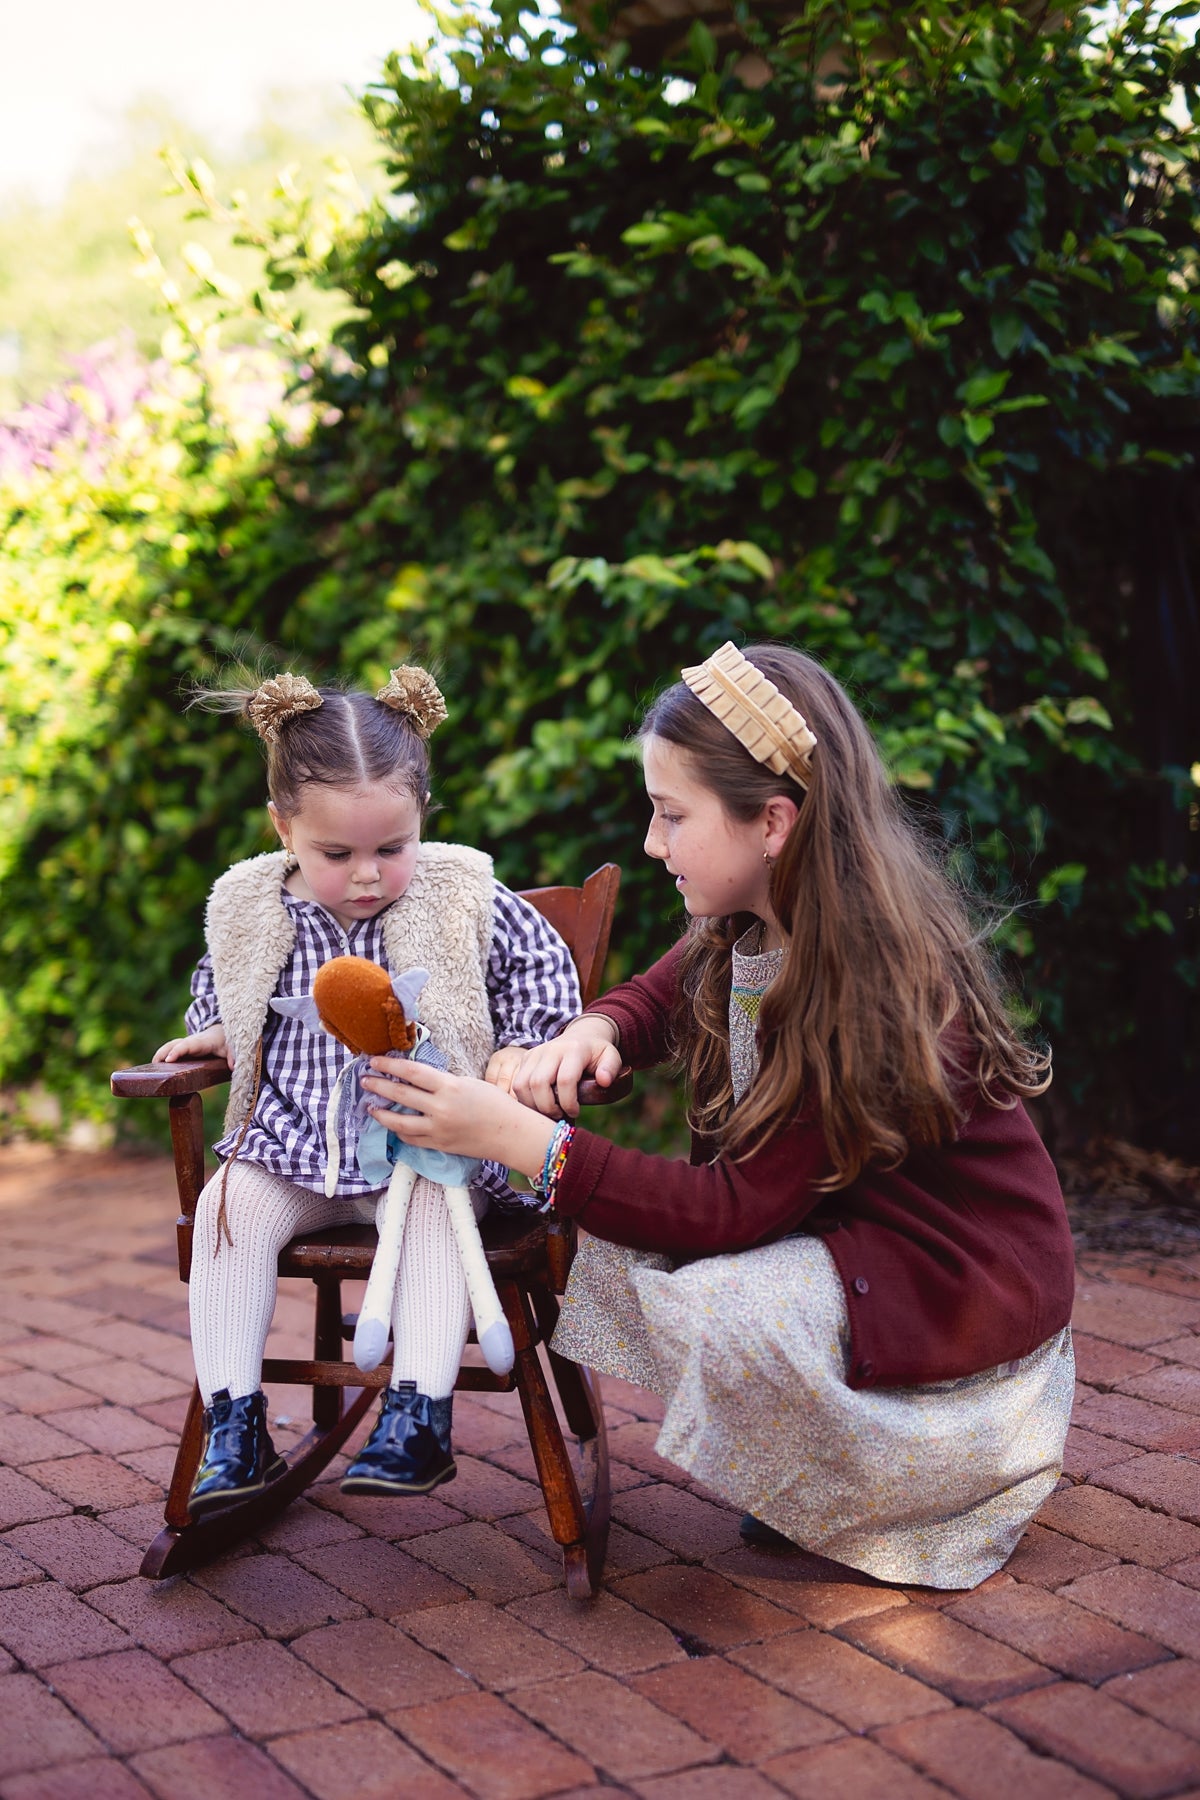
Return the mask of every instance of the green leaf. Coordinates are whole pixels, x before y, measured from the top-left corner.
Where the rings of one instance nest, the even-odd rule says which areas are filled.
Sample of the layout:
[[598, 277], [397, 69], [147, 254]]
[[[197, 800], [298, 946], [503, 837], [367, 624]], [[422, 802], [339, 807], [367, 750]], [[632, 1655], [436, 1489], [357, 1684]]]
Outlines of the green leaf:
[[993, 346], [1002, 360], [1008, 360], [1020, 344], [1024, 335], [1025, 327], [1021, 316], [1014, 309], [1003, 309], [993, 314], [991, 321], [991, 335]]
[[712, 33], [702, 20], [698, 18], [693, 20], [688, 32], [688, 46], [701, 65], [710, 70], [715, 66], [717, 58], [717, 42]]
[[622, 572], [639, 580], [654, 585], [686, 589], [688, 581], [658, 555], [646, 553], [631, 558], [621, 565]]
[[998, 744], [1004, 744], [1007, 740], [1007, 734], [1002, 720], [993, 712], [979, 703], [971, 709], [970, 719]]
[[1065, 890], [1081, 888], [1088, 872], [1087, 866], [1080, 863], [1069, 863], [1061, 865], [1050, 871], [1039, 881], [1037, 891], [1039, 901], [1044, 904], [1049, 904], [1057, 899]]
[[774, 566], [770, 557], [754, 543], [749, 541], [740, 541], [736, 546], [737, 555], [744, 564], [764, 580], [769, 581], [774, 579]]
[[675, 232], [668, 226], [659, 221], [642, 221], [627, 228], [621, 234], [621, 241], [633, 247], [655, 247], [664, 245], [675, 241]]
[[974, 408], [983, 406], [1002, 395], [1011, 377], [1011, 370], [995, 372], [982, 372], [970, 378], [960, 390], [967, 407]]
[[1082, 696], [1071, 699], [1066, 705], [1065, 712], [1066, 721], [1070, 724], [1095, 724], [1107, 731], [1113, 730], [1113, 721], [1109, 712], [1100, 701], [1090, 696]]

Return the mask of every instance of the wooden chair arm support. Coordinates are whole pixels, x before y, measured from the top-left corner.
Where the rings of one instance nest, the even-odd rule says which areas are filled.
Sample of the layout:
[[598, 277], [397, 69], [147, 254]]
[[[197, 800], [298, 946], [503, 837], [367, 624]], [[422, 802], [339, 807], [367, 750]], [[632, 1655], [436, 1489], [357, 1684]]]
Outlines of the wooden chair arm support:
[[[222, 1058], [205, 1058], [175, 1062], [140, 1065], [113, 1072], [110, 1078], [111, 1091], [119, 1098], [169, 1098], [196, 1093], [229, 1082], [230, 1070]], [[633, 1071], [625, 1067], [613, 1083], [604, 1088], [590, 1079], [579, 1083], [579, 1100], [581, 1105], [607, 1105], [628, 1097], [633, 1087]]]
[[118, 1097], [141, 1098], [170, 1098], [192, 1094], [229, 1082], [230, 1070], [223, 1058], [216, 1057], [146, 1064], [115, 1071], [110, 1077], [111, 1091]]

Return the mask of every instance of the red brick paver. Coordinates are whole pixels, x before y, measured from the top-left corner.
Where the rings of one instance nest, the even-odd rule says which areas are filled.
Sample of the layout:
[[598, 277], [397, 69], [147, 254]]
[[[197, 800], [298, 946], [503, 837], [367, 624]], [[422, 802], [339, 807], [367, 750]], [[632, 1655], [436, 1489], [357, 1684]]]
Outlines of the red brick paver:
[[79, 1760], [104, 1748], [98, 1740], [41, 1681], [31, 1674], [16, 1673], [0, 1676], [0, 1713], [5, 1725], [0, 1737], [0, 1777]]
[[[1200, 1256], [1085, 1256], [1077, 1312], [1078, 1399], [1064, 1479], [1002, 1573], [970, 1594], [889, 1586], [813, 1555], [778, 1556], [741, 1546], [735, 1512], [656, 1456], [660, 1401], [621, 1382], [607, 1382], [615, 1517], [605, 1591], [588, 1607], [567, 1598], [515, 1398], [471, 1394], [456, 1402], [457, 1482], [405, 1505], [340, 1495], [336, 1469], [237, 1552], [193, 1574], [154, 1584], [135, 1571], [156, 1529], [189, 1375], [185, 1306], [173, 1272], [171, 1179], [162, 1159], [66, 1156], [0, 1151], [0, 1800], [241, 1800], [409, 1800], [575, 1800], [621, 1793], [647, 1800], [935, 1800], [1200, 1800]], [[307, 1306], [298, 1287], [280, 1298], [277, 1338], [300, 1352]], [[271, 1405], [283, 1438], [302, 1428], [303, 1394], [282, 1389]]]
[[1134, 1800], [1158, 1800], [1200, 1780], [1200, 1744], [1090, 1687], [1066, 1683], [996, 1704], [992, 1713], [1041, 1752], [1058, 1758]]
[[467, 1783], [465, 1790], [484, 1800], [536, 1800], [589, 1780], [591, 1765], [492, 1694], [476, 1693], [409, 1710], [398, 1719], [398, 1728], [406, 1740], [446, 1773]]
[[311, 1725], [338, 1723], [361, 1715], [362, 1708], [278, 1643], [260, 1640], [194, 1654], [177, 1660], [173, 1667], [189, 1685], [211, 1702], [245, 1736], [264, 1739]]
[[271, 1744], [271, 1756], [319, 1800], [427, 1800], [454, 1800], [463, 1790], [404, 1743], [393, 1731], [377, 1721], [368, 1720], [284, 1737]]
[[56, 1693], [119, 1755], [219, 1733], [223, 1727], [221, 1716], [154, 1657], [144, 1650], [132, 1650], [56, 1666], [53, 1678]]

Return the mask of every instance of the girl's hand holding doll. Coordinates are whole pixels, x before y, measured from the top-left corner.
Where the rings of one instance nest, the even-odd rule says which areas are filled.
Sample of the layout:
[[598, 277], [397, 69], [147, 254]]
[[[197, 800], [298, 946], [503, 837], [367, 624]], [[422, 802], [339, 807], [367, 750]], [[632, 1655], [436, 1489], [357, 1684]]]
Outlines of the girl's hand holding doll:
[[589, 1014], [570, 1023], [558, 1037], [527, 1052], [509, 1089], [518, 1101], [551, 1119], [575, 1118], [579, 1111], [578, 1084], [584, 1077], [592, 1077], [600, 1087], [609, 1087], [621, 1072], [623, 1062], [617, 1047], [617, 1026], [603, 1015]]
[[[375, 1057], [362, 1085], [381, 1097], [382, 1106], [370, 1109], [374, 1118], [407, 1144], [475, 1158], [496, 1161], [534, 1177], [541, 1169], [555, 1126], [491, 1082], [453, 1075], [404, 1058]], [[411, 1109], [405, 1112], [392, 1111], [391, 1107]]]

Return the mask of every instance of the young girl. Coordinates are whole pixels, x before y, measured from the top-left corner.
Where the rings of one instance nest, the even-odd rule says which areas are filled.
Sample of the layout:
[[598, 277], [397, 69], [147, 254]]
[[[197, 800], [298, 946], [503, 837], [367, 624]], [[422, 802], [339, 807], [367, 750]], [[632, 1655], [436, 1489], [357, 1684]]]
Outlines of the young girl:
[[[271, 1009], [272, 998], [308, 996], [322, 962], [347, 953], [367, 958], [398, 974], [418, 965], [431, 972], [420, 998], [421, 1020], [455, 1072], [507, 1083], [521, 1053], [579, 1012], [579, 988], [567, 947], [535, 909], [493, 880], [489, 857], [463, 846], [420, 841], [430, 795], [427, 738], [447, 712], [434, 681], [423, 670], [401, 667], [377, 695], [314, 687], [304, 678], [285, 674], [256, 688], [207, 694], [202, 704], [245, 714], [267, 746], [269, 813], [283, 849], [237, 864], [215, 883], [206, 914], [207, 950], [194, 976], [185, 1036], [160, 1047], [154, 1060], [221, 1054], [232, 1069], [231, 1098], [217, 1155], [228, 1160], [198, 1201], [189, 1294], [194, 1359], [204, 1408], [204, 1450], [190, 1499], [195, 1516], [262, 1488], [279, 1467], [266, 1427], [260, 1368], [275, 1304], [277, 1252], [297, 1232], [373, 1217], [378, 1193], [358, 1171], [352, 1142], [342, 1141], [334, 1198], [325, 1197], [325, 1119], [334, 1082], [351, 1055], [339, 1042]], [[450, 1449], [451, 1399], [471, 1316], [466, 1281], [440, 1187], [419, 1179], [410, 1201], [393, 1309], [394, 1365], [378, 1423], [342, 1482], [345, 1492], [424, 1493], [456, 1473]], [[485, 1170], [473, 1202], [479, 1214], [490, 1195], [505, 1194], [504, 1170]]]
[[[1021, 1102], [1046, 1087], [1047, 1064], [1014, 1036], [963, 905], [913, 831], [854, 706], [822, 667], [788, 647], [726, 645], [657, 700], [641, 730], [652, 817], [645, 848], [671, 875], [691, 917], [686, 937], [647, 972], [612, 991], [521, 1065], [511, 1095], [383, 1058], [371, 1084], [385, 1104], [418, 1108], [419, 1118], [376, 1113], [409, 1142], [502, 1157], [531, 1174], [590, 1235], [575, 1262], [554, 1348], [657, 1391], [667, 1403], [657, 1450], [740, 1508], [750, 1542], [801, 1545], [885, 1579], [955, 1589], [975, 1585], [1002, 1564], [1058, 1478], [1073, 1389], [1071, 1241], [1056, 1175]], [[690, 1165], [617, 1148], [569, 1122], [582, 1074], [610, 1083], [623, 1061], [639, 1068], [677, 1059], [689, 1076], [693, 1146]]]

